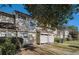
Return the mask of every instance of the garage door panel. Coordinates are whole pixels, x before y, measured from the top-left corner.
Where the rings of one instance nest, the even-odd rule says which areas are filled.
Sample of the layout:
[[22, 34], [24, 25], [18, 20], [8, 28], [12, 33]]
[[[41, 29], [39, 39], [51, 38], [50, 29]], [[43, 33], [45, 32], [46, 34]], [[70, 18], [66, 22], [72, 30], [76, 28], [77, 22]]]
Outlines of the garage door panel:
[[42, 34], [44, 35], [40, 35], [40, 43], [53, 43], [54, 41], [54, 36], [50, 35], [46, 35]]
[[40, 38], [40, 43], [47, 43], [47, 36], [45, 35], [41, 35]]

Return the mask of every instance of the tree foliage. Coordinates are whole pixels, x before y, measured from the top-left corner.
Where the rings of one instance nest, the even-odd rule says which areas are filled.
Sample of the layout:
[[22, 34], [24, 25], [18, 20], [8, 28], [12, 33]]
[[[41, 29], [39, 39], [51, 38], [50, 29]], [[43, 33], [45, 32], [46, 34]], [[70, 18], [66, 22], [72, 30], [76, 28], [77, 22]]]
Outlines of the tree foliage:
[[12, 43], [10, 38], [5, 38], [5, 42], [0, 45], [0, 48], [3, 55], [14, 55], [16, 52], [16, 46]]
[[72, 30], [76, 30], [77, 31], [78, 29], [79, 28], [73, 25], [72, 26], [68, 26], [68, 28]]
[[[77, 5], [72, 5], [70, 4], [69, 6], [68, 4], [33, 4], [33, 5], [25, 5], [25, 6], [28, 6], [28, 9], [32, 13], [32, 17], [35, 18], [38, 22], [39, 25], [42, 25], [46, 27], [47, 25], [50, 25], [51, 27], [57, 27], [64, 24], [64, 23], [67, 23], [69, 17], [69, 19], [72, 19], [73, 17], [72, 17], [73, 12], [77, 12], [79, 9], [78, 8], [76, 8], [77, 7]], [[76, 6], [76, 7], [75, 7]]]
[[73, 26], [68, 26], [68, 29], [71, 31], [69, 33], [73, 39], [73, 40], [78, 39], [78, 27], [71, 25]]

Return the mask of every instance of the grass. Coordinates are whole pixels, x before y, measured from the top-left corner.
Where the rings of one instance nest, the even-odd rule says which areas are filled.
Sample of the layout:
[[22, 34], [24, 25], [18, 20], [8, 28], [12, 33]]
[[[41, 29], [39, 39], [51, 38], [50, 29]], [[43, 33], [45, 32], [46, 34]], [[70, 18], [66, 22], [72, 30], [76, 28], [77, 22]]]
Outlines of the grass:
[[[45, 45], [45, 46], [43, 45], [42, 47], [39, 47], [41, 51], [44, 51], [45, 52], [45, 54], [48, 54], [48, 55], [63, 55], [63, 54], [67, 54], [69, 52], [69, 54], [73, 54], [73, 53], [76, 53], [77, 51], [79, 51], [79, 40], [76, 40], [76, 41], [65, 41], [64, 43], [55, 43], [50, 45]], [[44, 46], [44, 47], [43, 46]], [[54, 50], [53, 50], [54, 49]], [[58, 49], [58, 50], [57, 49]], [[57, 50], [57, 51], [56, 51]], [[60, 51], [60, 52], [59, 51]], [[66, 53], [67, 52], [67, 53]]]
[[66, 41], [63, 43], [55, 43], [53, 46], [59, 47], [65, 49], [66, 50], [67, 48], [67, 50], [72, 52], [79, 51], [79, 40], [74, 40], [76, 41]]
[[64, 42], [64, 44], [75, 45], [79, 45], [79, 40], [74, 40], [76, 41], [68, 41]]

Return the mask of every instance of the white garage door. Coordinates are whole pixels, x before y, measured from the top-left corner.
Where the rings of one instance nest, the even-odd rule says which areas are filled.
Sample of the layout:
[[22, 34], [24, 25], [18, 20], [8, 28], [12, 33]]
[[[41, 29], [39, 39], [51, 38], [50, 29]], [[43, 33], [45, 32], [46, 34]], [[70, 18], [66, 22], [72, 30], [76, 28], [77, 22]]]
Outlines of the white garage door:
[[42, 34], [40, 36], [40, 43], [53, 43], [54, 41], [54, 39], [52, 35]]
[[47, 36], [45, 35], [40, 35], [40, 43], [47, 43], [48, 41]]

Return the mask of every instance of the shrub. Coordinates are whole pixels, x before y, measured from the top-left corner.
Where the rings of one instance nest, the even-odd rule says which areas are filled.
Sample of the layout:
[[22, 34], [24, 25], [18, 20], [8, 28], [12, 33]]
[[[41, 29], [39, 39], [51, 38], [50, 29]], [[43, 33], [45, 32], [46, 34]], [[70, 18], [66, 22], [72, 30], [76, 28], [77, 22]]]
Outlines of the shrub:
[[57, 37], [54, 39], [56, 43], [57, 41], [59, 43], [61, 39]]
[[3, 56], [4, 55], [14, 55], [16, 51], [16, 46], [12, 43], [10, 38], [5, 38], [5, 42], [3, 43], [1, 48]]
[[2, 55], [2, 46], [0, 44], [0, 55]]

